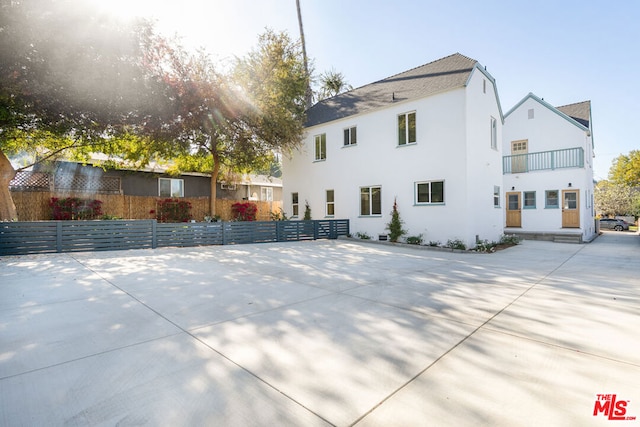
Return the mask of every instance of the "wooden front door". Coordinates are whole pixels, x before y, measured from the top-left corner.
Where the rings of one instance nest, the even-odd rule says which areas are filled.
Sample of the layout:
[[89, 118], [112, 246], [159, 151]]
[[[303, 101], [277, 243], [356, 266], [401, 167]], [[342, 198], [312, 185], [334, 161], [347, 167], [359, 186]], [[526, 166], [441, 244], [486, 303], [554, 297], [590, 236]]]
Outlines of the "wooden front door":
[[521, 201], [520, 192], [507, 192], [506, 195], [506, 227], [521, 227]]
[[562, 197], [563, 202], [562, 209], [562, 228], [580, 228], [580, 211], [579, 207], [580, 203], [579, 196], [579, 190], [562, 190]]

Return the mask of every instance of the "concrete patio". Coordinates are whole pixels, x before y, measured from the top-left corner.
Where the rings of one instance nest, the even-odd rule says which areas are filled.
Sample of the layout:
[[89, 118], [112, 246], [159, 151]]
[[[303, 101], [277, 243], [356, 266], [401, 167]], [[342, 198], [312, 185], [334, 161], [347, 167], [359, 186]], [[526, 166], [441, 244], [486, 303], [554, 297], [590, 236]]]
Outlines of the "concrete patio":
[[328, 426], [494, 426], [611, 425], [606, 413], [594, 410], [598, 394], [613, 394], [626, 403], [623, 425], [639, 425], [640, 404], [640, 237], [635, 233], [606, 232], [592, 243], [583, 245], [533, 241], [493, 254], [468, 254], [346, 240], [4, 257], [0, 259], [0, 425]]

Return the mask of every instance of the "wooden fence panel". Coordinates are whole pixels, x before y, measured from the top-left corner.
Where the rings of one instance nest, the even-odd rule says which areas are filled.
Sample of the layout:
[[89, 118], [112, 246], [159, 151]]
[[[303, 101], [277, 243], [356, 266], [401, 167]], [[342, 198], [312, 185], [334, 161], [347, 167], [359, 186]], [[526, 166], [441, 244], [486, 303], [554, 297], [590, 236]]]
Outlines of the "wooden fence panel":
[[[102, 201], [102, 210], [104, 214], [125, 219], [156, 219], [158, 201], [165, 198], [150, 196], [136, 196], [117, 194], [104, 194], [69, 192], [27, 191], [12, 191], [11, 193], [17, 212], [19, 221], [39, 221], [51, 219], [49, 202], [52, 197], [60, 198], [75, 197], [86, 199], [96, 199]], [[209, 216], [209, 197], [180, 198], [191, 203], [191, 210], [192, 218], [197, 221], [204, 221], [205, 216]], [[270, 221], [272, 212], [278, 213], [282, 206], [282, 201], [251, 201], [258, 206], [257, 221]], [[246, 202], [246, 200], [235, 200], [217, 199], [216, 204], [216, 211], [223, 221], [233, 220], [232, 205], [238, 202]]]

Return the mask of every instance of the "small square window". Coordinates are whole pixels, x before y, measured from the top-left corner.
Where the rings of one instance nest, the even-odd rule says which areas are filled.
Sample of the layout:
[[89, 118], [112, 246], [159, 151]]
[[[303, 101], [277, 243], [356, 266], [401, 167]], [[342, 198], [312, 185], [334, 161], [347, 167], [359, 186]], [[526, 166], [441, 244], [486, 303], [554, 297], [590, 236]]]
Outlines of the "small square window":
[[536, 207], [536, 192], [534, 191], [526, 191], [528, 192], [524, 192], [524, 201], [523, 208], [526, 209], [535, 209]]
[[357, 131], [355, 126], [345, 129], [344, 130], [344, 146], [356, 145], [357, 143]]

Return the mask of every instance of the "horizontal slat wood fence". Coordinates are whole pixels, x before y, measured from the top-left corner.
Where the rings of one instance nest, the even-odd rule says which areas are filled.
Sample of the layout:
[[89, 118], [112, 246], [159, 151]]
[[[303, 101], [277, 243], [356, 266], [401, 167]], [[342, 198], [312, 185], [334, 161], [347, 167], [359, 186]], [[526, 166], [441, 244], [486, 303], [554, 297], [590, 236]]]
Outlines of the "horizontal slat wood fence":
[[180, 247], [275, 242], [323, 239], [332, 239], [349, 234], [349, 220], [272, 221], [197, 223], [159, 223], [155, 220], [116, 220], [114, 221], [58, 221], [8, 222], [0, 223], [0, 255], [16, 255], [42, 253], [117, 250], [165, 247]]

